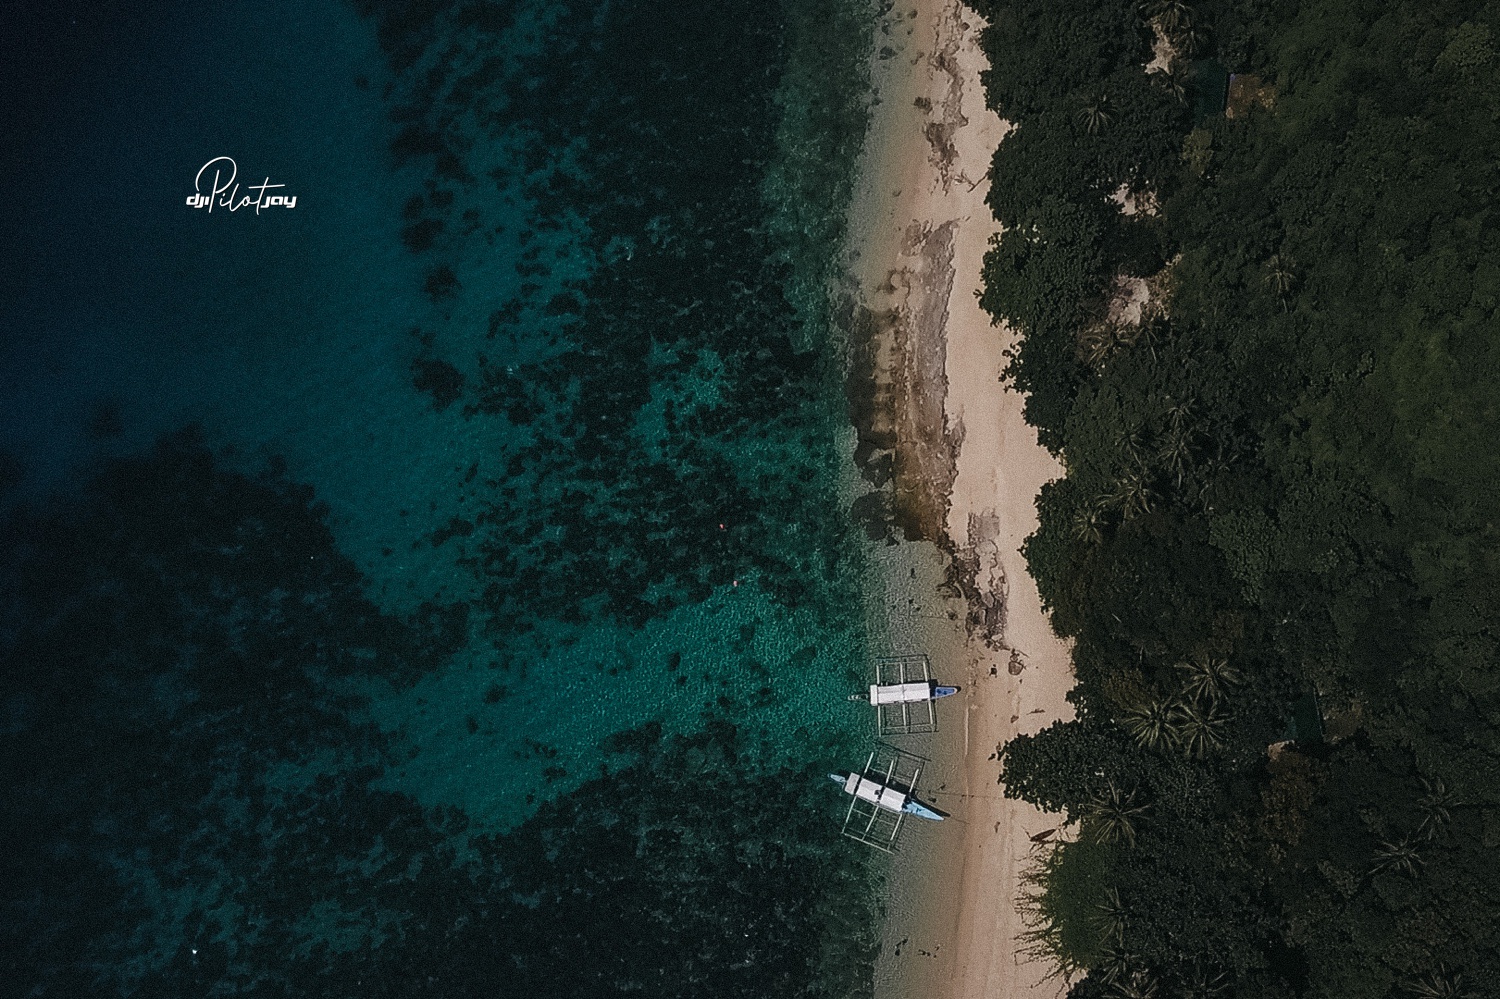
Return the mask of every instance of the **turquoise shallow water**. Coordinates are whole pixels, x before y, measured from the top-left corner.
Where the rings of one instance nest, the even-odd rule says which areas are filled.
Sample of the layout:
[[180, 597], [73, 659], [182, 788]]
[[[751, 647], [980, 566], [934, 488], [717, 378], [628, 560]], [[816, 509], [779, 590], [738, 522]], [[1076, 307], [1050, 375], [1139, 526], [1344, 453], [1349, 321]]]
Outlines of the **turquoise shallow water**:
[[[855, 0], [771, 3], [362, 2], [147, 11], [26, 10], [6, 81], [20, 111], [4, 157], [7, 188], [37, 192], [5, 209], [23, 238], [6, 247], [0, 431], [6, 492], [1, 749], [16, 778], [6, 804], [6, 959], [34, 995], [841, 995], [867, 992], [873, 933], [867, 860], [835, 835], [838, 807], [820, 775], [863, 750], [869, 720], [845, 700], [868, 658], [862, 542], [849, 525], [841, 346], [825, 311], [865, 115], [865, 65], [879, 12]], [[185, 207], [198, 166], [220, 154], [298, 196], [296, 208], [229, 214]]]

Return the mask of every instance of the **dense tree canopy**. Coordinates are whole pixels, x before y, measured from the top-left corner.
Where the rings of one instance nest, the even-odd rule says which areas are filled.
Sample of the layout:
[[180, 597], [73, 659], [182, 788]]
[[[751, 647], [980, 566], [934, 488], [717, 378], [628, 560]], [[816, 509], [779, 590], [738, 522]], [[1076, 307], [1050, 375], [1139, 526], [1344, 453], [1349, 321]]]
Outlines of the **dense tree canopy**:
[[[1500, 441], [1500, 215], [1496, 211], [1500, 102], [1495, 53], [1500, 4], [1221, 0], [1158, 3], [974, 2], [989, 20], [990, 102], [1018, 127], [996, 156], [992, 205], [1007, 230], [989, 256], [983, 304], [1023, 334], [1008, 376], [1031, 394], [1027, 415], [1069, 471], [1040, 495], [1041, 526], [1026, 552], [1057, 629], [1076, 639], [1079, 720], [1009, 744], [1003, 755], [1007, 792], [1069, 813], [1086, 835], [1119, 822], [1104, 802], [1116, 791], [1132, 795], [1133, 843], [1111, 850], [1109, 881], [1120, 915], [1088, 958], [1077, 996], [1171, 987], [1250, 996], [1499, 995], [1495, 847], [1500, 845]], [[1118, 276], [1148, 277], [1153, 301], [1138, 327], [1108, 320]], [[1226, 113], [1217, 112], [1209, 58], [1237, 74]], [[1178, 50], [1169, 72], [1146, 72], [1156, 35]], [[1159, 209], [1126, 215], [1111, 196], [1121, 187]]]

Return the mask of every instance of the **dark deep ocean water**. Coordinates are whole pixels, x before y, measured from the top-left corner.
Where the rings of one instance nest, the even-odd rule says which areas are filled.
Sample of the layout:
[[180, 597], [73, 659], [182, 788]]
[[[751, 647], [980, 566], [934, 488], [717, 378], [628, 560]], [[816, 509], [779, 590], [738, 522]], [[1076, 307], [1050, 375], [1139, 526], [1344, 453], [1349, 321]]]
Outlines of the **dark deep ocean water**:
[[[0, 995], [837, 996], [867, 992], [874, 935], [864, 856], [840, 838], [824, 772], [864, 746], [867, 720], [843, 699], [866, 662], [861, 539], [848, 523], [841, 353], [826, 304], [866, 112], [865, 65], [878, 12], [862, 0], [281, 1], [254, 5], [13, 4], [0, 17], [0, 85], [5, 93], [0, 219], [0, 532], [0, 763], [4, 776]], [[280, 183], [296, 207], [210, 211], [185, 205], [200, 166], [232, 156], [242, 184]]]

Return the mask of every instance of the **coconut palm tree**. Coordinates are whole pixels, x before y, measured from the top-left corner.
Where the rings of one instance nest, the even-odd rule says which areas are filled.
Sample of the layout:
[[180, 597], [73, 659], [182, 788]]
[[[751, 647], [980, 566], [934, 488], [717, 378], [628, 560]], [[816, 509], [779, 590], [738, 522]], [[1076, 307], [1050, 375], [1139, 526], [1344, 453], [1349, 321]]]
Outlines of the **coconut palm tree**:
[[1112, 949], [1122, 947], [1126, 920], [1126, 913], [1119, 897], [1118, 891], [1113, 886], [1105, 889], [1105, 900], [1096, 904], [1096, 908], [1102, 913], [1099, 919], [1102, 935]]
[[1124, 999], [1153, 999], [1157, 992], [1157, 982], [1149, 972], [1142, 969], [1136, 969], [1127, 977], [1123, 977], [1113, 983], [1114, 992]]
[[1160, 701], [1152, 701], [1135, 707], [1125, 712], [1122, 717], [1122, 725], [1139, 745], [1152, 750], [1170, 747], [1176, 743], [1179, 735], [1174, 709], [1170, 704]]
[[1114, 941], [1104, 949], [1098, 961], [1089, 969], [1090, 977], [1094, 977], [1106, 985], [1112, 985], [1117, 982], [1129, 980], [1137, 963], [1138, 955], [1128, 950], [1121, 941]]
[[1222, 992], [1230, 986], [1231, 980], [1227, 972], [1212, 972], [1195, 962], [1194, 973], [1187, 983], [1189, 995], [1206, 999]]
[[1266, 270], [1264, 281], [1284, 302], [1295, 283], [1295, 275], [1290, 262], [1280, 254], [1273, 254], [1267, 261], [1265, 266]]
[[1072, 532], [1075, 539], [1092, 546], [1100, 544], [1103, 539], [1103, 510], [1097, 502], [1077, 508], [1074, 517]]
[[1201, 53], [1208, 46], [1209, 36], [1206, 28], [1190, 23], [1183, 23], [1177, 30], [1168, 32], [1173, 47], [1182, 54], [1191, 58]]
[[1184, 694], [1193, 701], [1206, 700], [1216, 703], [1225, 697], [1229, 689], [1243, 682], [1243, 675], [1224, 658], [1208, 656], [1196, 656], [1188, 660], [1176, 663], [1176, 668], [1184, 673]]
[[1117, 432], [1114, 439], [1115, 449], [1124, 453], [1129, 459], [1138, 464], [1141, 457], [1143, 433], [1139, 426]]
[[1178, 734], [1179, 745], [1191, 757], [1201, 759], [1210, 751], [1224, 745], [1228, 721], [1227, 715], [1220, 711], [1215, 703], [1195, 700], [1177, 706], [1174, 711], [1173, 723]]
[[1168, 35], [1174, 34], [1182, 28], [1193, 23], [1193, 10], [1184, 0], [1156, 0], [1151, 7], [1153, 17]]
[[1086, 363], [1097, 367], [1105, 361], [1116, 344], [1116, 334], [1114, 329], [1106, 325], [1091, 330], [1080, 338], [1080, 349]]
[[1135, 824], [1137, 817], [1148, 811], [1149, 805], [1138, 805], [1134, 803], [1134, 795], [1122, 793], [1111, 780], [1106, 791], [1091, 798], [1087, 806], [1085, 817], [1091, 838], [1100, 843], [1113, 843], [1123, 841], [1130, 846], [1134, 846], [1136, 833]]
[[1192, 72], [1182, 64], [1177, 64], [1164, 74], [1166, 87], [1180, 105], [1187, 105], [1188, 88]]
[[1110, 504], [1121, 509], [1124, 518], [1128, 520], [1138, 515], [1151, 512], [1153, 508], [1150, 481], [1146, 469], [1138, 463], [1121, 475], [1114, 490], [1110, 495]]
[[1077, 118], [1089, 134], [1096, 134], [1111, 124], [1116, 118], [1116, 113], [1107, 94], [1100, 93], [1093, 102], [1077, 111]]
[[1406, 837], [1398, 843], [1383, 841], [1378, 846], [1371, 869], [1372, 873], [1388, 872], [1405, 874], [1410, 877], [1416, 876], [1423, 862], [1411, 837]]
[[1422, 818], [1417, 833], [1427, 839], [1434, 839], [1451, 821], [1450, 809], [1457, 805], [1456, 798], [1440, 778], [1430, 782], [1424, 778], [1419, 778], [1425, 793], [1417, 799], [1417, 804], [1422, 813]]
[[1437, 970], [1406, 984], [1406, 991], [1419, 999], [1468, 999], [1474, 994], [1466, 989], [1462, 975], [1454, 972], [1445, 965], [1440, 963]]
[[1135, 329], [1128, 345], [1144, 344], [1152, 356], [1153, 360], [1158, 359], [1157, 346], [1164, 338], [1164, 334], [1169, 331], [1158, 315], [1143, 318], [1139, 325]]
[[1175, 485], [1180, 488], [1191, 454], [1191, 431], [1180, 423], [1169, 427], [1162, 439], [1157, 452], [1157, 460], [1166, 471], [1172, 475]]
[[1185, 398], [1174, 402], [1165, 412], [1169, 426], [1173, 429], [1178, 429], [1184, 426], [1192, 415], [1197, 400], [1190, 395]]

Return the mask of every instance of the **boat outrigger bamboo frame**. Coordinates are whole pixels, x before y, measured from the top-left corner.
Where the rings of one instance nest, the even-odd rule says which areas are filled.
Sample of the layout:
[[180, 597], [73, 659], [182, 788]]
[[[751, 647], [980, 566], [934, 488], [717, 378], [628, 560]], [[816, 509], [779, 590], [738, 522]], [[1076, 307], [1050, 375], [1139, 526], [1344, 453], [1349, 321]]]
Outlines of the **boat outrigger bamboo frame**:
[[877, 734], [881, 736], [933, 733], [937, 731], [937, 717], [934, 703], [937, 699], [958, 693], [959, 687], [939, 685], [932, 679], [929, 657], [918, 655], [878, 657], [872, 663], [872, 680], [867, 693], [850, 695], [850, 700], [868, 700], [875, 709]]
[[879, 742], [862, 771], [828, 775], [851, 799], [841, 832], [853, 839], [889, 853], [893, 853], [906, 815], [940, 822], [946, 814], [916, 799], [915, 791], [926, 762], [923, 758]]

